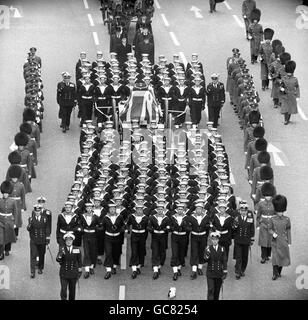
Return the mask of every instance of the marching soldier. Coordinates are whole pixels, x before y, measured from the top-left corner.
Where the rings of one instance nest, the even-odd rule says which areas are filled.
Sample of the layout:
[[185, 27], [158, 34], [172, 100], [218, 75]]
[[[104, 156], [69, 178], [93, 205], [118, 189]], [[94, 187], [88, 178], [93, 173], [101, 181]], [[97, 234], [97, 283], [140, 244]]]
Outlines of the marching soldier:
[[189, 97], [189, 105], [191, 116], [192, 123], [195, 125], [199, 124], [201, 120], [201, 115], [202, 109], [203, 111], [205, 107], [206, 95], [206, 91], [204, 87], [200, 85], [202, 80], [200, 77], [197, 77], [193, 80], [195, 81], [195, 85], [190, 88]]
[[49, 225], [50, 231], [52, 231], [52, 214], [50, 210], [45, 207], [46, 201], [47, 201], [45, 197], [41, 196], [37, 198], [37, 203], [41, 205], [42, 206], [42, 210], [45, 215], [47, 216]]
[[166, 251], [167, 245], [166, 236], [170, 228], [170, 221], [164, 212], [164, 204], [159, 203], [157, 206], [156, 213], [149, 217], [149, 221], [148, 230], [151, 232], [152, 236], [151, 242], [152, 256], [153, 278], [154, 280], [158, 279], [161, 272], [160, 269], [164, 264], [166, 257]]
[[245, 276], [245, 271], [247, 266], [248, 260], [248, 255], [250, 247], [254, 241], [254, 232], [255, 234], [253, 213], [249, 210], [247, 202], [242, 200], [239, 204], [239, 211], [236, 215], [233, 222], [234, 236], [234, 257], [236, 261], [235, 269], [236, 279], [239, 280], [240, 278]]
[[296, 67], [295, 61], [291, 60], [286, 63], [285, 68], [286, 76], [282, 77], [281, 82], [280, 88], [281, 114], [284, 114], [284, 124], [286, 125], [290, 122], [290, 118], [292, 114], [296, 114], [298, 112], [297, 108], [297, 104], [299, 100], [300, 96], [300, 90], [299, 86], [298, 79], [293, 75]]
[[206, 95], [207, 93], [207, 103], [208, 107], [209, 121], [213, 121], [213, 128], [217, 128], [218, 124], [218, 120], [220, 116], [220, 111], [225, 101], [225, 91], [223, 83], [218, 81], [218, 79], [219, 75], [215, 73], [211, 75], [212, 82], [207, 86]]
[[77, 96], [76, 87], [74, 83], [70, 82], [71, 77], [69, 73], [65, 72], [61, 74], [63, 75], [63, 81], [59, 82], [57, 86], [57, 103], [58, 103], [60, 107], [59, 114], [59, 118], [61, 119], [61, 123], [60, 127], [61, 127], [64, 134], [68, 129], [69, 131], [71, 113], [73, 108], [76, 106], [77, 102]]
[[186, 248], [188, 245], [188, 239], [187, 234], [190, 230], [189, 217], [185, 215], [184, 208], [184, 204], [178, 204], [174, 215], [170, 219], [170, 229], [172, 233], [171, 238], [171, 245], [172, 253], [171, 262], [171, 266], [173, 269], [173, 280], [176, 281], [181, 274], [181, 268], [185, 263], [185, 258]]
[[4, 252], [7, 257], [11, 249], [11, 243], [16, 242], [16, 236], [14, 230], [16, 226], [17, 216], [17, 206], [15, 201], [9, 198], [9, 195], [13, 192], [13, 188], [12, 184], [8, 181], [3, 181], [0, 187], [2, 195], [3, 193], [3, 198], [0, 199], [0, 260], [4, 260]]
[[76, 239], [73, 233], [67, 232], [63, 237], [65, 244], [64, 246], [60, 247], [56, 260], [60, 265], [60, 271], [59, 271], [61, 287], [61, 293], [60, 291], [61, 300], [67, 300], [67, 288], [69, 292], [69, 300], [75, 300], [76, 283], [80, 277], [82, 273], [82, 256], [79, 248], [73, 246], [73, 241]]
[[35, 62], [39, 69], [41, 68], [42, 64], [41, 59], [40, 57], [36, 55], [37, 49], [35, 47], [31, 47], [29, 50], [29, 58], [33, 61]]
[[19, 230], [22, 226], [22, 221], [23, 223], [22, 216], [25, 210], [26, 212], [25, 194], [25, 190], [24, 186], [19, 180], [20, 175], [22, 170], [20, 166], [16, 165], [12, 166], [11, 166], [8, 172], [11, 182], [13, 188], [11, 194], [10, 192], [9, 198], [15, 201], [16, 202], [17, 212], [15, 224], [16, 226], [14, 230], [15, 231], [16, 239], [16, 241], [19, 233]]
[[86, 280], [89, 276], [94, 274], [94, 269], [96, 265], [97, 261], [97, 238], [96, 233], [99, 222], [98, 218], [93, 212], [93, 203], [89, 202], [85, 204], [86, 212], [82, 215], [80, 223], [82, 229], [83, 235], [83, 239], [84, 257], [83, 264], [85, 268], [85, 272], [84, 277]]
[[43, 274], [45, 256], [46, 250], [46, 245], [49, 245], [50, 241], [50, 236], [51, 232], [49, 228], [48, 220], [46, 216], [42, 211], [42, 206], [38, 204], [34, 204], [34, 212], [32, 212], [32, 217], [29, 217], [27, 229], [30, 235], [30, 262], [31, 278], [35, 278], [35, 268], [37, 261], [38, 256], [38, 274]]
[[254, 0], [244, 0], [242, 4], [242, 15], [245, 23], [246, 35], [247, 40], [249, 40], [248, 35], [248, 33], [249, 27], [252, 21], [251, 20], [250, 16], [253, 10], [256, 9], [256, 1]]
[[204, 213], [203, 204], [199, 202], [195, 205], [195, 209], [194, 213], [190, 215], [189, 220], [191, 227], [191, 252], [190, 263], [192, 267], [191, 279], [193, 280], [197, 278], [197, 274], [199, 275], [203, 275], [202, 269], [204, 262], [204, 251], [207, 245], [207, 240], [209, 228], [209, 216]]
[[289, 248], [291, 244], [291, 224], [290, 219], [285, 213], [287, 206], [287, 198], [282, 195], [278, 195], [273, 198], [273, 204], [276, 215], [270, 219], [269, 227], [269, 231], [272, 235], [272, 255], [273, 275], [272, 280], [277, 280], [281, 275], [282, 267], [290, 265], [290, 255]]
[[258, 9], [254, 9], [251, 13], [250, 20], [251, 18], [251, 23], [248, 29], [248, 38], [250, 41], [251, 61], [252, 65], [253, 64], [257, 62], [258, 53], [259, 55], [261, 41], [263, 40], [263, 28], [261, 24], [259, 24], [260, 19], [261, 15], [261, 11]]
[[219, 300], [219, 295], [222, 283], [226, 279], [227, 273], [227, 260], [226, 253], [224, 247], [219, 245], [219, 241], [220, 235], [218, 232], [212, 232], [210, 235], [212, 241], [212, 245], [208, 246], [205, 251], [205, 255], [204, 260], [208, 263], [207, 268], [206, 277], [207, 275], [208, 294], [207, 296], [208, 300]]
[[105, 279], [109, 279], [112, 274], [116, 274], [116, 269], [119, 264], [120, 266], [120, 257], [122, 250], [122, 235], [124, 231], [124, 220], [122, 215], [116, 213], [116, 206], [113, 202], [108, 204], [109, 209], [107, 213], [100, 222], [99, 229], [103, 230], [105, 234], [105, 238], [104, 242], [105, 248], [105, 258], [104, 265], [106, 269]]
[[271, 41], [273, 37], [274, 33], [274, 29], [266, 28], [264, 31], [264, 43], [261, 43], [259, 52], [260, 56], [261, 66], [261, 72], [262, 88], [263, 92], [264, 90], [269, 88], [269, 77], [268, 79], [269, 73], [269, 66], [271, 61], [272, 53], [272, 48]]
[[81, 86], [78, 92], [80, 104], [81, 114], [81, 124], [85, 123], [86, 120], [91, 120], [92, 118], [93, 105], [95, 92], [95, 87], [90, 81], [90, 76], [91, 75], [87, 74], [84, 77], [84, 82]]
[[272, 201], [275, 194], [275, 187], [271, 184], [265, 184], [261, 186], [261, 191], [264, 197], [264, 200], [262, 200], [257, 204], [256, 211], [257, 211], [256, 224], [257, 230], [259, 230], [259, 236], [258, 245], [261, 246], [261, 263], [263, 264], [268, 261], [271, 256], [271, 244], [272, 236], [269, 231], [270, 220], [276, 215]]
[[148, 234], [147, 226], [148, 228], [149, 219], [144, 213], [144, 205], [136, 205], [136, 209], [134, 213], [129, 215], [127, 222], [127, 228], [131, 227], [131, 253], [130, 264], [129, 264], [132, 268], [132, 278], [134, 279], [141, 273], [141, 269], [144, 265], [144, 261], [146, 253], [146, 241]]

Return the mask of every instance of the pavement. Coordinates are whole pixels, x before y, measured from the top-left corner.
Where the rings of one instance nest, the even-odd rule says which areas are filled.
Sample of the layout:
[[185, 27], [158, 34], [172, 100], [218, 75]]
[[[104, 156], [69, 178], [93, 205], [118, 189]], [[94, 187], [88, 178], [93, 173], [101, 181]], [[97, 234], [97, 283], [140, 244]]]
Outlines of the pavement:
[[[271, 27], [275, 30], [274, 40], [279, 38], [297, 64], [296, 75], [301, 86], [300, 113], [292, 117], [290, 125], [284, 126], [279, 110], [273, 108], [269, 91], [261, 91], [260, 64], [250, 65], [249, 43], [246, 39], [241, 18], [241, 0], [231, 0], [217, 5], [217, 12], [210, 15], [208, 2], [199, 0], [156, 0], [153, 27], [155, 38], [155, 55], [164, 54], [170, 61], [174, 52], [179, 53], [185, 62], [193, 52], [198, 52], [208, 83], [212, 73], [217, 72], [221, 75], [220, 80], [226, 83], [226, 60], [235, 46], [239, 48], [250, 69], [261, 98], [260, 108], [265, 122], [266, 138], [271, 144], [276, 190], [288, 197], [288, 212], [292, 225], [291, 266], [284, 268], [281, 279], [272, 282], [272, 263], [260, 265], [260, 249], [256, 242], [252, 248], [252, 258], [248, 265], [245, 278], [236, 281], [231, 247], [228, 266], [229, 275], [224, 284], [223, 300], [258, 300], [277, 299], [304, 300], [308, 298], [307, 289], [300, 289], [297, 278], [304, 268], [308, 274], [307, 225], [307, 178], [308, 172], [307, 157], [308, 77], [305, 67], [308, 63], [308, 29], [298, 29], [296, 7], [301, 1], [274, 0], [270, 1], [256, 1], [262, 12], [261, 22], [264, 28]], [[27, 210], [24, 215], [25, 223], [37, 198], [43, 194], [47, 199], [47, 207], [53, 212], [53, 231], [50, 248], [55, 259], [58, 250], [55, 238], [56, 221], [74, 179], [74, 170], [79, 152], [78, 142], [80, 129], [77, 114], [73, 113], [71, 129], [64, 134], [60, 131], [56, 98], [56, 83], [61, 80], [61, 71], [68, 71], [73, 75], [79, 52], [85, 49], [90, 60], [94, 60], [96, 51], [101, 49], [108, 58], [109, 46], [109, 36], [102, 22], [99, 1], [93, 0], [40, 1], [0, 0], [0, 3], [17, 9], [19, 16], [13, 8], [10, 13], [9, 28], [0, 30], [0, 42], [3, 48], [0, 52], [0, 95], [1, 99], [0, 114], [0, 126], [2, 130], [0, 137], [0, 174], [3, 178], [9, 165], [7, 158], [10, 146], [22, 120], [24, 92], [24, 81], [22, 75], [22, 66], [30, 47], [35, 46], [38, 50], [37, 54], [42, 58], [42, 76], [44, 85], [45, 107], [42, 138], [38, 156], [37, 179], [32, 182], [33, 192], [27, 195]], [[188, 258], [182, 275], [177, 282], [172, 281], [172, 270], [170, 266], [170, 245], [166, 262], [159, 280], [152, 280], [149, 240], [145, 268], [135, 281], [130, 278], [131, 271], [128, 266], [130, 247], [128, 236], [126, 253], [122, 258], [121, 270], [109, 280], [102, 279], [105, 272], [103, 266], [96, 266], [95, 275], [87, 279], [80, 278], [80, 289], [76, 294], [77, 299], [92, 300], [149, 300], [166, 299], [170, 286], [177, 287], [177, 300], [205, 300], [207, 288], [205, 275], [193, 281], [189, 279], [190, 271]], [[11, 255], [0, 262], [0, 266], [8, 266], [10, 275], [10, 290], [0, 290], [0, 299], [37, 300], [56, 300], [60, 298], [59, 265], [53, 263], [47, 251], [44, 274], [30, 280], [29, 237], [24, 223], [17, 243], [13, 245]], [[239, 128], [238, 121], [227, 99], [219, 128], [230, 159], [230, 164], [234, 178], [233, 184], [235, 195], [248, 200], [250, 191], [244, 168], [243, 133]], [[204, 115], [202, 127], [207, 119]]]

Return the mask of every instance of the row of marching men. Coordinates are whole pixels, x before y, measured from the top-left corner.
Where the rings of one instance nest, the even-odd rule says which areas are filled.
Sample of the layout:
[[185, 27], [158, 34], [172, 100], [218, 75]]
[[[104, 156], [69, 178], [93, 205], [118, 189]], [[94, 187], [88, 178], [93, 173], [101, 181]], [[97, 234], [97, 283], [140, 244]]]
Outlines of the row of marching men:
[[[174, 180], [166, 178], [165, 170], [159, 171], [157, 178], [158, 182], [156, 186], [151, 186], [151, 168], [150, 159], [140, 150], [140, 162], [134, 171], [137, 175], [134, 184], [128, 160], [131, 158], [124, 155], [126, 151], [131, 152], [130, 141], [127, 148], [124, 143], [122, 147], [121, 161], [116, 165], [110, 162], [110, 153], [113, 148], [114, 138], [110, 135], [99, 155], [99, 165], [104, 164], [97, 179], [92, 178], [97, 174], [89, 175], [89, 167], [93, 168], [92, 157], [94, 150], [85, 145], [86, 153], [82, 155], [84, 162], [87, 157], [89, 165], [81, 168], [80, 173], [77, 173], [72, 192], [68, 199], [75, 202], [67, 202], [65, 209], [70, 216], [73, 209], [76, 213], [75, 218], [75, 227], [71, 227], [64, 223], [65, 212], [59, 218], [60, 224], [58, 228], [59, 232], [74, 231], [77, 239], [78, 229], [86, 228], [85, 236], [87, 239], [89, 230], [96, 236], [96, 251], [105, 253], [106, 279], [109, 279], [116, 270], [119, 260], [125, 230], [130, 223], [134, 226], [131, 231], [132, 251], [131, 265], [133, 278], [137, 277], [144, 263], [146, 239], [149, 230], [152, 234], [152, 256], [153, 278], [157, 279], [165, 262], [168, 240], [168, 231], [172, 232], [172, 265], [174, 273], [173, 277], [175, 281], [181, 273], [181, 268], [184, 264], [187, 253], [189, 235], [191, 232], [191, 256], [190, 262], [192, 269], [191, 279], [193, 279], [202, 274], [203, 256], [210, 228], [214, 228], [223, 235], [221, 243], [228, 249], [231, 244], [233, 230], [237, 230], [238, 224], [233, 223], [237, 214], [235, 201], [225, 169], [220, 168], [216, 178], [211, 185], [207, 174], [202, 170], [196, 172], [200, 176], [200, 181], [186, 177], [190, 173], [187, 166], [185, 150], [183, 155], [179, 152], [176, 163], [172, 170], [179, 169]], [[211, 165], [212, 171], [216, 165], [224, 167], [227, 162], [227, 158], [219, 135], [215, 133], [217, 129], [213, 128], [209, 141]], [[167, 189], [178, 180], [180, 186], [179, 197], [175, 208], [171, 209]], [[84, 212], [84, 206], [88, 209], [84, 216], [92, 212], [92, 220], [97, 220], [91, 230], [84, 223], [85, 218], [79, 215]], [[92, 259], [84, 258], [92, 264], [86, 266], [85, 278], [93, 273], [97, 262], [95, 254]], [[249, 244], [254, 231], [251, 222], [247, 221], [247, 225], [238, 229], [241, 234], [244, 227], [250, 230], [245, 236], [249, 238]], [[98, 238], [101, 230], [104, 234], [104, 247], [100, 249]], [[130, 185], [133, 185], [133, 189], [136, 196], [128, 212], [129, 200], [132, 196]], [[189, 189], [193, 190], [197, 195], [192, 205], [187, 206], [192, 195]], [[164, 148], [158, 148], [158, 158], [163, 160]], [[247, 214], [247, 204], [243, 203], [243, 212]], [[151, 187], [158, 191], [151, 197]], [[160, 166], [165, 163], [159, 159], [156, 166]], [[221, 220], [230, 220], [230, 222], [221, 225]], [[101, 216], [93, 219], [95, 212]], [[239, 268], [245, 268], [245, 262], [243, 258], [243, 264]], [[202, 169], [205, 163], [198, 163]], [[110, 255], [110, 249], [114, 255], [112, 259]], [[149, 184], [141, 182], [144, 178]], [[206, 197], [201, 197], [205, 190]], [[213, 193], [213, 201], [209, 200]], [[155, 207], [151, 207], [154, 199]], [[134, 148], [137, 141], [133, 140]], [[252, 213], [248, 212], [249, 220]], [[78, 223], [78, 216], [82, 221]], [[88, 202], [91, 198], [93, 202]]]
[[261, 71], [261, 82], [262, 90], [264, 91], [268, 90], [270, 81], [272, 81], [271, 97], [273, 100], [274, 108], [280, 107], [280, 113], [284, 115], [284, 124], [288, 126], [292, 114], [296, 114], [298, 112], [297, 105], [300, 98], [300, 89], [298, 79], [294, 75], [296, 65], [295, 61], [291, 60], [291, 54], [286, 51], [282, 43], [279, 39], [272, 40], [275, 32], [273, 29], [269, 28], [264, 29], [260, 23], [261, 11], [255, 8], [252, 12], [250, 18], [252, 23], [249, 29], [249, 37], [251, 42], [252, 64], [257, 63], [258, 59], [260, 61]]
[[[277, 258], [277, 240], [273, 242], [272, 231], [270, 227], [272, 224], [272, 218], [278, 219], [272, 200], [276, 196], [277, 192], [274, 183], [274, 176], [269, 154], [268, 150], [268, 141], [264, 138], [265, 132], [264, 125], [259, 108], [259, 104], [260, 100], [253, 81], [244, 59], [240, 58], [240, 54], [238, 49], [233, 49], [233, 57], [227, 59], [228, 70], [228, 74], [230, 101], [239, 117], [241, 127], [244, 131], [244, 140], [245, 168], [247, 171], [248, 179], [251, 189], [251, 198], [254, 204], [254, 211], [256, 215], [257, 227], [259, 230], [259, 239], [258, 244], [261, 248], [261, 263], [263, 264], [270, 260], [272, 254], [271, 250], [273, 245], [275, 246], [275, 253], [272, 258], [273, 268], [273, 279], [275, 280], [281, 272], [277, 272], [278, 267], [286, 266], [290, 264], [288, 245], [291, 241], [290, 234], [290, 222], [289, 218], [285, 216], [282, 220], [278, 220], [278, 223], [282, 223], [283, 227], [287, 227], [283, 243], [278, 242], [278, 250], [281, 249], [285, 256]], [[266, 40], [273, 36], [273, 32], [266, 29], [264, 35]], [[279, 59], [287, 58], [290, 55], [282, 52]], [[280, 51], [282, 49], [277, 44], [276, 50]], [[265, 42], [268, 48], [270, 41]], [[265, 49], [264, 44], [260, 46]], [[260, 63], [265, 63], [263, 59]]]
[[[95, 106], [95, 114], [100, 124], [113, 116], [113, 107], [117, 109], [120, 101], [126, 101], [133, 89], [141, 83], [146, 86], [147, 89], [152, 91], [160, 106], [162, 114], [161, 122], [164, 122], [166, 109], [175, 112], [176, 127], [182, 125], [185, 120], [186, 113], [189, 107], [193, 124], [199, 124], [201, 117], [201, 111], [205, 108], [206, 94], [210, 95], [219, 105], [219, 110], [224, 101], [224, 89], [214, 96], [206, 86], [202, 63], [199, 60], [198, 54], [192, 54], [191, 62], [188, 63], [186, 69], [181, 61], [178, 54], [173, 54], [173, 61], [168, 64], [164, 55], [159, 56], [159, 62], [153, 66], [149, 59], [147, 54], [144, 54], [140, 63], [137, 63], [133, 54], [129, 53], [123, 68], [119, 68], [119, 62], [115, 53], [111, 53], [111, 59], [107, 63], [103, 58], [102, 52], [98, 52], [96, 61], [91, 64], [86, 57], [86, 53], [82, 52], [80, 60], [76, 63], [76, 75], [77, 91], [76, 95], [79, 107], [79, 115], [81, 118], [81, 125], [86, 120], [90, 120], [93, 112], [93, 106]], [[223, 85], [219, 83], [219, 88]]]
[[[14, 142], [10, 148], [12, 151], [8, 156], [8, 160], [10, 164], [4, 181], [1, 185], [1, 191], [3, 197], [0, 201], [0, 260], [3, 260], [5, 256], [10, 256], [11, 244], [17, 241], [19, 234], [19, 230], [23, 225], [23, 216], [26, 210], [26, 194], [32, 192], [31, 183], [32, 179], [36, 178], [36, 173], [35, 168], [38, 163], [38, 149], [40, 146], [40, 135], [42, 131], [41, 121], [43, 108], [42, 103], [44, 99], [42, 90], [43, 86], [41, 76], [41, 58], [36, 55], [37, 48], [32, 47], [29, 51], [27, 59], [23, 67], [24, 73], [24, 77], [26, 84], [25, 109], [23, 113], [23, 122], [19, 128], [20, 132], [15, 135]], [[34, 206], [34, 211], [41, 211], [47, 224], [37, 225], [33, 230], [31, 226], [32, 221], [31, 217], [28, 226], [30, 229], [31, 273], [34, 273], [37, 266], [42, 273], [44, 266], [43, 252], [46, 244], [42, 244], [39, 230], [44, 230], [45, 235], [49, 238], [51, 227], [51, 216], [50, 211], [45, 208], [46, 199], [40, 196]]]

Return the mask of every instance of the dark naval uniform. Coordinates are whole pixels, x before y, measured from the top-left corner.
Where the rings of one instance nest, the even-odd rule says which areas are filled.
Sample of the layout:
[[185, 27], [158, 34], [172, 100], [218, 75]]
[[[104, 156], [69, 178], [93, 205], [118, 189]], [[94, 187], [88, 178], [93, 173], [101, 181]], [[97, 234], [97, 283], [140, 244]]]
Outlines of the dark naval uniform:
[[60, 248], [59, 252], [55, 260], [60, 263], [60, 271], [59, 271], [61, 286], [61, 300], [67, 300], [67, 286], [69, 290], [69, 300], [75, 300], [76, 283], [79, 278], [81, 274], [82, 262], [82, 258], [81, 254], [80, 249], [73, 246], [69, 247], [65, 246]]
[[207, 99], [208, 109], [209, 121], [213, 121], [213, 128], [217, 128], [220, 111], [225, 101], [225, 91], [223, 83], [220, 82], [216, 83], [211, 82], [207, 87], [206, 94], [207, 92]]

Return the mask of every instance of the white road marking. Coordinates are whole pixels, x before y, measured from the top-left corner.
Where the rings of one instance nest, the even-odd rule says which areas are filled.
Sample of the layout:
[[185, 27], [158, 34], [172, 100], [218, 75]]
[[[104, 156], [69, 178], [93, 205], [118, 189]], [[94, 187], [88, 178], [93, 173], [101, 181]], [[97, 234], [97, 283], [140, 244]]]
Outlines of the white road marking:
[[11, 6], [9, 9], [12, 11], [14, 11], [14, 13], [13, 17], [16, 18], [22, 18], [22, 17], [18, 9], [18, 8]]
[[170, 35], [173, 41], [176, 46], [180, 46], [180, 44], [177, 39], [174, 33], [175, 32], [169, 32]]
[[276, 166], [285, 166], [285, 165], [282, 159], [280, 158], [279, 153], [281, 153], [283, 152], [272, 144], [270, 142], [267, 149], [267, 151], [273, 154], [273, 156], [274, 162]]
[[299, 105], [297, 105], [298, 111], [300, 115], [303, 120], [307, 121], [308, 119], [303, 111]]
[[230, 182], [233, 186], [234, 185], [236, 184], [234, 176], [231, 170], [231, 167], [230, 169]]
[[244, 24], [243, 23], [239, 18], [237, 15], [233, 15], [234, 18], [238, 25], [242, 28], [244, 28]]
[[124, 241], [122, 248], [122, 252], [120, 264], [122, 270], [125, 270], [126, 268], [126, 264], [127, 248], [127, 239], [125, 236]]
[[124, 285], [120, 285], [119, 290], [119, 300], [125, 300], [125, 287]]
[[170, 25], [165, 15], [166, 14], [161, 14], [162, 19], [166, 27], [169, 27]]
[[192, 10], [195, 14], [195, 17], [198, 19], [202, 19], [203, 17], [201, 13], [199, 12], [202, 10], [194, 6], [192, 6], [190, 10], [191, 12]]
[[155, 0], [155, 4], [157, 8], [157, 9], [161, 9], [161, 7], [158, 1], [159, 0]]
[[88, 17], [90, 25], [92, 28], [94, 26], [94, 22], [92, 18], [92, 15], [90, 14], [88, 14]]
[[99, 41], [98, 37], [97, 32], [93, 32], [93, 36], [95, 44], [98, 45], [99, 45]]
[[188, 62], [186, 58], [184, 53], [183, 52], [179, 52], [179, 55], [181, 59], [184, 64], [185, 68], [187, 66]]
[[83, 1], [85, 8], [85, 9], [89, 9], [88, 3], [87, 0], [83, 0]]
[[228, 10], [232, 10], [231, 6], [229, 5], [227, 1], [222, 2], [224, 3]]

